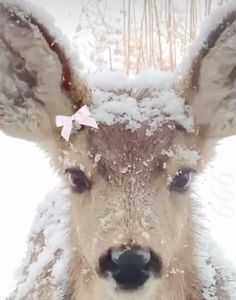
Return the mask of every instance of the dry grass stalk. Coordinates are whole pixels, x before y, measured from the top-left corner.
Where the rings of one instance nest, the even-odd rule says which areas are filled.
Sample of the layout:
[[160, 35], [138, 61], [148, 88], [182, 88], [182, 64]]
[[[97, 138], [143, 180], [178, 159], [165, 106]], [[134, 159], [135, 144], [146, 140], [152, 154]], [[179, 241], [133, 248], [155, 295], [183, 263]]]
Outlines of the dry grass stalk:
[[99, 68], [106, 67], [112, 70], [117, 68], [117, 66], [123, 64], [123, 69], [129, 74], [136, 74], [148, 68], [164, 70], [174, 70], [181, 59], [186, 54], [186, 50], [191, 41], [195, 39], [200, 24], [206, 15], [210, 14], [215, 7], [225, 4], [229, 0], [124, 0], [120, 2], [120, 6], [116, 3], [118, 10], [111, 13], [114, 5], [112, 0], [96, 1], [98, 0], [91, 0], [93, 5], [86, 4], [83, 10], [83, 17], [85, 17], [95, 42], [96, 46], [96, 50], [89, 57]]
[[182, 18], [182, 24], [179, 24], [178, 10], [175, 9], [175, 0], [129, 0], [127, 1], [123, 0], [123, 34], [124, 56], [124, 65], [127, 73], [137, 73], [147, 68], [153, 68], [174, 70], [179, 60], [180, 53], [183, 55], [188, 45], [196, 36], [199, 25], [204, 16], [211, 14], [213, 8], [217, 5], [224, 5], [228, 0], [183, 0], [183, 7], [185, 7], [185, 20]]

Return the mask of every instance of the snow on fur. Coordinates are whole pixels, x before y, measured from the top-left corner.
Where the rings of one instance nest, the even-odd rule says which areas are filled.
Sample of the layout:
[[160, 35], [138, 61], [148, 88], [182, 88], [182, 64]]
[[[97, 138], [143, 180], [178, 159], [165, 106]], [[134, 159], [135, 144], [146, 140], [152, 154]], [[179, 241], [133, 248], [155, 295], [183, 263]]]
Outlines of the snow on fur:
[[40, 286], [35, 286], [38, 277], [50, 274], [47, 278], [50, 284], [54, 289], [52, 295], [52, 299], [61, 300], [65, 296], [67, 289], [67, 276], [69, 264], [72, 253], [72, 248], [70, 244], [70, 204], [68, 195], [70, 191], [56, 188], [45, 197], [45, 199], [38, 209], [37, 214], [28, 239], [28, 251], [20, 269], [16, 272], [17, 288], [15, 292], [11, 295], [9, 299], [19, 300], [24, 299], [43, 299], [40, 293]]
[[[80, 61], [79, 56], [77, 51], [72, 51], [71, 43], [69, 41], [66, 36], [62, 33], [60, 29], [56, 27], [55, 23], [51, 15], [50, 15], [42, 8], [28, 1], [24, 0], [0, 0], [0, 4], [10, 8], [11, 11], [23, 20], [28, 20], [26, 19], [32, 16], [43, 25], [54, 38], [55, 42], [56, 42], [60, 45], [62, 45], [67, 57], [71, 63], [71, 66], [76, 69], [81, 69], [82, 65]], [[34, 31], [36, 37], [41, 35], [38, 28], [32, 24], [31, 26]]]
[[185, 100], [176, 94], [174, 87], [174, 75], [169, 72], [163, 72], [150, 70], [145, 72], [130, 80], [126, 75], [120, 72], [113, 72], [105, 71], [95, 75], [91, 80], [91, 84], [95, 87], [93, 90], [93, 105], [94, 103], [93, 115], [99, 123], [110, 125], [117, 123], [126, 123], [126, 128], [131, 129], [136, 129], [140, 127], [142, 122], [148, 122], [148, 128], [146, 133], [149, 137], [163, 122], [172, 121], [185, 128], [187, 132], [194, 132], [194, 122], [189, 112], [189, 107], [185, 104]]
[[188, 56], [182, 63], [179, 67], [178, 70], [178, 77], [180, 81], [188, 74], [191, 68], [193, 61], [196, 57], [201, 49], [201, 48], [206, 47], [208, 46], [206, 42], [208, 37], [211, 32], [219, 26], [228, 15], [230, 13], [233, 11], [236, 11], [236, 0], [232, 0], [227, 3], [222, 6], [221, 6], [214, 10], [214, 14], [207, 17], [202, 25], [200, 29], [200, 34], [198, 37], [192, 44], [189, 48], [189, 52]]
[[[20, 269], [18, 270], [16, 278], [18, 282], [17, 289], [7, 300], [36, 299], [44, 299], [40, 294], [40, 287], [35, 286], [36, 279], [42, 274], [45, 269], [50, 273], [49, 279], [52, 286], [54, 288], [52, 298], [44, 298], [55, 300], [65, 299], [69, 292], [67, 288], [68, 273], [69, 263], [73, 256], [72, 247], [70, 243], [70, 210], [69, 191], [62, 189], [56, 188], [46, 196], [44, 201], [39, 207], [37, 213], [29, 238], [28, 245], [28, 251]], [[198, 246], [196, 250], [195, 256], [201, 281], [204, 287], [203, 294], [206, 300], [218, 300], [217, 293], [219, 286], [217, 286], [218, 282], [222, 280], [227, 291], [230, 292], [230, 299], [234, 300], [236, 297], [236, 281], [231, 280], [236, 278], [236, 274], [229, 262], [227, 264], [225, 256], [214, 241], [208, 237], [206, 232], [198, 241]], [[39, 239], [39, 235], [44, 237], [44, 245], [41, 249], [41, 245], [35, 241]], [[35, 258], [35, 253], [39, 255]], [[50, 264], [50, 269], [47, 268]]]
[[195, 258], [198, 269], [199, 277], [203, 287], [203, 295], [205, 300], [212, 300], [227, 299], [232, 300], [236, 299], [236, 270], [230, 261], [228, 261], [223, 252], [214, 240], [210, 237], [208, 232], [204, 232], [201, 238], [198, 239], [198, 246], [195, 253]]
[[[118, 122], [127, 124], [127, 128], [135, 129], [139, 127], [141, 123], [152, 119], [146, 135], [151, 135], [155, 128], [167, 120], [173, 121], [181, 125], [190, 133], [194, 130], [193, 120], [183, 98], [175, 94], [173, 75], [169, 73], [163, 73], [150, 71], [140, 75], [135, 79], [130, 79], [120, 72], [114, 73], [97, 74], [91, 82], [94, 88], [93, 92], [94, 104], [93, 114], [99, 122], [111, 125]], [[61, 300], [67, 295], [67, 284], [69, 263], [72, 257], [72, 246], [70, 242], [70, 210], [69, 191], [57, 189], [49, 194], [39, 209], [28, 242], [29, 248], [22, 266], [17, 275], [18, 286], [16, 290], [9, 299], [19, 300], [23, 298], [32, 299], [43, 299], [40, 293], [40, 286], [35, 286], [38, 277], [43, 276], [46, 284], [50, 283], [53, 288], [51, 299]], [[208, 299], [213, 300], [217, 299], [216, 290], [218, 271], [223, 275], [223, 279], [229, 286], [229, 290], [232, 294], [231, 299], [235, 299], [234, 284], [231, 280], [235, 275], [231, 269], [223, 265], [218, 259], [219, 255], [214, 253], [216, 248], [211, 245], [207, 249], [204, 243], [200, 244], [196, 254], [198, 265], [201, 270], [202, 280], [205, 287], [204, 296]], [[46, 24], [52, 34], [57, 37], [57, 41], [64, 45], [69, 45], [58, 34], [53, 23], [41, 9], [35, 9], [21, 0], [9, 1], [3, 2], [18, 4]], [[219, 18], [223, 18], [232, 8], [236, 8], [232, 1], [223, 12], [209, 28], [220, 22]], [[202, 42], [196, 47], [195, 54], [201, 48]], [[18, 13], [24, 19], [25, 15], [20, 9]], [[35, 28], [35, 34], [39, 33]]]
[[[68, 293], [67, 288], [68, 271], [69, 263], [73, 255], [70, 243], [70, 218], [69, 191], [57, 190], [57, 189], [48, 195], [42, 205], [39, 207], [37, 216], [30, 235], [28, 252], [17, 277], [18, 284], [17, 289], [10, 299], [19, 300], [28, 295], [38, 295], [37, 287], [35, 287], [35, 281], [50, 264], [57, 258], [50, 271], [49, 279], [54, 289], [52, 299], [60, 300]], [[127, 122], [132, 129], [156, 114], [160, 115], [168, 112], [169, 115], [176, 119], [177, 112], [184, 120], [188, 120], [183, 99], [175, 95], [171, 85], [166, 85], [166, 91], [163, 87], [164, 83], [161, 82], [161, 73], [156, 77], [152, 74], [149, 79], [150, 85], [158, 78], [161, 88], [151, 92], [158, 96], [155, 98], [149, 96], [141, 102], [130, 96], [126, 86], [132, 87], [137, 79], [123, 80], [125, 75], [112, 73], [110, 77], [106, 71], [106, 76], [99, 78], [99, 82], [94, 83], [95, 89], [93, 90], [94, 98], [94, 108], [93, 113], [96, 117], [98, 121], [104, 122], [109, 125], [118, 122]], [[236, 288], [234, 279], [236, 275], [232, 268], [225, 264], [225, 259], [220, 251], [214, 243], [208, 238], [206, 234], [198, 244], [196, 251], [196, 259], [199, 270], [200, 276], [204, 289], [203, 294], [206, 300], [217, 300], [218, 282], [222, 280], [230, 293], [232, 300], [235, 299], [235, 294]], [[175, 152], [169, 152], [165, 154], [172, 155], [187, 156], [193, 164], [199, 159], [198, 152], [187, 149], [175, 149]], [[41, 252], [39, 244], [36, 241], [41, 234], [43, 234], [45, 243]], [[119, 91], [123, 91], [121, 81], [126, 85], [125, 92], [119, 95]], [[32, 261], [32, 254], [38, 253], [37, 259]], [[143, 85], [139, 82], [139, 87], [142, 92], [143, 90], [145, 79]], [[163, 77], [163, 82], [165, 82], [167, 73]]]

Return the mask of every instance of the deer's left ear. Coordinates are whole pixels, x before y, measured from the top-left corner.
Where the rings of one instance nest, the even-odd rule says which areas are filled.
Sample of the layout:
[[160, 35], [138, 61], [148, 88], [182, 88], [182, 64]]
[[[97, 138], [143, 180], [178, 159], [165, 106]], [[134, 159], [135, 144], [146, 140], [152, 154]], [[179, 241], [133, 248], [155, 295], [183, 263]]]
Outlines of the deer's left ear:
[[201, 133], [206, 138], [222, 138], [236, 134], [236, 4], [228, 6], [228, 12], [218, 11], [216, 15], [211, 16], [210, 20], [204, 29], [203, 37], [198, 39], [191, 49], [193, 52], [198, 48], [197, 54], [189, 53], [192, 57], [190, 69], [186, 78], [184, 92], [186, 100], [192, 108], [194, 117]]
[[31, 8], [24, 4], [23, 0], [17, 1], [18, 5], [14, 5], [11, 1], [0, 0], [0, 129], [8, 135], [41, 143], [45, 141], [57, 141], [60, 134], [61, 129], [56, 128], [55, 119], [57, 115], [71, 115], [76, 111], [84, 104], [88, 104], [90, 97], [90, 92], [83, 80], [77, 75], [78, 69], [71, 55], [65, 47], [70, 43], [61, 39], [62, 34], [57, 34], [56, 28], [53, 28], [53, 22], [37, 9]]

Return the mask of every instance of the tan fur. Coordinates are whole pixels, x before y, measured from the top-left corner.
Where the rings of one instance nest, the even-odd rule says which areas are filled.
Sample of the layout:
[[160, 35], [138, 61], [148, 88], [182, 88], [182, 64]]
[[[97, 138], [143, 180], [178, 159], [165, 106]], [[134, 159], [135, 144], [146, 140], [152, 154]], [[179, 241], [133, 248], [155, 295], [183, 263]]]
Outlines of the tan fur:
[[[92, 183], [91, 191], [80, 194], [70, 191], [71, 211], [71, 245], [74, 254], [70, 264], [69, 287], [64, 299], [79, 300], [203, 300], [201, 283], [194, 257], [199, 227], [196, 220], [194, 202], [191, 192], [179, 193], [169, 190], [168, 181], [182, 168], [187, 167], [201, 171], [212, 153], [216, 140], [212, 140], [212, 146], [205, 147], [210, 138], [220, 138], [235, 133], [235, 116], [227, 124], [228, 103], [233, 97], [232, 79], [228, 80], [235, 62], [236, 45], [230, 48], [226, 42], [235, 36], [235, 22], [228, 27], [229, 32], [223, 33], [206, 56], [199, 61], [199, 90], [194, 90], [190, 85], [184, 91], [185, 99], [191, 104], [197, 125], [194, 133], [185, 133], [168, 122], [162, 124], [150, 138], [145, 135], [146, 124], [132, 132], [126, 129], [124, 124], [111, 126], [100, 125], [99, 130], [84, 129], [73, 133], [68, 144], [61, 138], [59, 130], [55, 128], [54, 121], [57, 114], [72, 114], [82, 103], [90, 103], [91, 96], [84, 82], [78, 78], [78, 86], [73, 82], [74, 87], [69, 93], [61, 83], [62, 75], [66, 68], [64, 64], [70, 64], [61, 57], [61, 49], [50, 47], [50, 38], [42, 26], [38, 26], [38, 39], [30, 25], [37, 25], [32, 17], [18, 27], [15, 18], [9, 18], [9, 10], [4, 10], [0, 5], [0, 32], [1, 50], [9, 60], [17, 55], [27, 62], [24, 75], [20, 77], [8, 65], [2, 72], [12, 83], [12, 88], [17, 88], [14, 100], [7, 98], [6, 85], [1, 86], [1, 91], [5, 97], [0, 98], [0, 128], [9, 135], [36, 141], [52, 158], [52, 164], [61, 175], [65, 186], [70, 186], [64, 170], [69, 167], [81, 167]], [[110, 248], [131, 244], [151, 249], [161, 257], [163, 264], [162, 276], [158, 279], [152, 279], [141, 289], [129, 293], [116, 290], [113, 282], [100, 278], [97, 272], [99, 258]], [[55, 253], [55, 257], [38, 276], [33, 288], [20, 299], [52, 299], [55, 287], [50, 284], [51, 270], [60, 255], [60, 248]], [[37, 259], [44, 244], [44, 236], [41, 232], [33, 242], [40, 249], [30, 259], [30, 263]], [[26, 100], [23, 96], [22, 103], [18, 103], [23, 88], [19, 81], [24, 81], [26, 90], [33, 94]], [[190, 161], [184, 151], [198, 151], [201, 155], [197, 161]], [[220, 300], [224, 290], [219, 287]], [[10, 299], [15, 299], [14, 293]]]

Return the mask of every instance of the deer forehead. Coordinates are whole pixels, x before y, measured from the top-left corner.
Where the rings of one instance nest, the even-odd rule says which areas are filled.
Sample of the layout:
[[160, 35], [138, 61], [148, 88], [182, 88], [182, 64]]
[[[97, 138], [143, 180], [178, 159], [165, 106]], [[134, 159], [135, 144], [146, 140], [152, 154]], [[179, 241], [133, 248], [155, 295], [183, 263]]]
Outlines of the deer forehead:
[[[92, 113], [99, 124], [99, 129], [88, 133], [87, 129], [82, 133], [75, 130], [70, 142], [70, 148], [67, 152], [66, 162], [69, 167], [76, 165], [83, 165], [86, 172], [92, 173], [97, 172], [104, 177], [116, 179], [124, 178], [126, 174], [132, 174], [132, 176], [145, 177], [150, 178], [154, 171], [166, 166], [166, 162], [172, 155], [172, 151], [177, 152], [178, 148], [182, 145], [186, 148], [183, 136], [194, 135], [194, 122], [192, 117], [189, 112], [189, 107], [185, 103], [184, 99], [177, 95], [174, 89], [165, 90], [151, 89], [139, 89], [109, 90], [105, 91], [95, 87], [93, 91], [93, 104]], [[182, 154], [180, 162], [175, 152], [175, 170], [179, 164], [191, 166]]]
[[85, 130], [74, 135], [67, 147], [61, 150], [60, 155], [60, 159], [65, 168], [70, 167], [77, 167], [83, 170], [90, 177], [97, 173], [107, 180], [122, 182], [130, 177], [147, 181], [154, 177], [157, 178], [163, 171], [169, 175], [174, 176], [177, 171], [184, 167], [190, 167], [195, 168], [198, 164], [200, 160], [199, 150], [196, 145], [196, 140], [194, 135], [188, 136], [185, 132], [177, 130], [172, 121], [166, 121], [154, 131], [151, 136], [146, 135], [147, 123], [143, 123], [139, 128], [135, 130], [127, 129], [124, 124], [116, 124], [111, 126], [105, 125], [100, 125], [98, 130]]
[[129, 174], [133, 176], [144, 177], [161, 167], [162, 167], [166, 160], [166, 153], [172, 143], [176, 133], [173, 125], [171, 122], [167, 122], [161, 125], [151, 136], [147, 136], [146, 133], [147, 125], [143, 123], [140, 128], [134, 131], [126, 129], [124, 125], [118, 124], [111, 126], [102, 126], [98, 132], [90, 134], [90, 142], [91, 152], [97, 163], [99, 173], [107, 178], [114, 178], [119, 179], [126, 176], [123, 175]]

